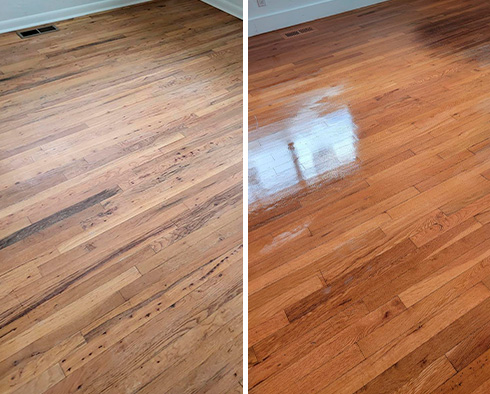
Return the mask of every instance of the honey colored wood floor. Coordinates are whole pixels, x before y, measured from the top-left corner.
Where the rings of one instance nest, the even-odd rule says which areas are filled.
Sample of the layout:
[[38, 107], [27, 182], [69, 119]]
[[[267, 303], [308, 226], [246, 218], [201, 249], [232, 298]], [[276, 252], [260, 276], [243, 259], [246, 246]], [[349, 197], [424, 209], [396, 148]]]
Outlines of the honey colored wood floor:
[[[249, 42], [250, 81], [249, 182], [250, 225], [249, 302], [249, 374], [251, 393], [327, 393], [338, 394], [429, 393], [490, 394], [490, 2], [477, 0], [397, 0], [252, 38]], [[308, 26], [314, 30], [286, 39], [283, 33]]]
[[197, 0], [161, 0], [56, 24], [61, 31], [23, 40], [13, 33], [0, 35], [0, 383], [0, 393], [221, 393], [242, 392], [242, 22]]

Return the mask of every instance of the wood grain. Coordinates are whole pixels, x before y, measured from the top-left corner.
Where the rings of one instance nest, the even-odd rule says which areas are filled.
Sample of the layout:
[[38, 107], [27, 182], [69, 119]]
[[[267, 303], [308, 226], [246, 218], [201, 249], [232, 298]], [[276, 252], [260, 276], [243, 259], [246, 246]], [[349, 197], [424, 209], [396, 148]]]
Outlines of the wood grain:
[[312, 27], [314, 31], [286, 39], [283, 34], [291, 28], [254, 37], [249, 39], [249, 380], [251, 393], [405, 394], [410, 393], [487, 393], [490, 380], [489, 356], [490, 287], [490, 95], [490, 6], [478, 0], [390, 1], [294, 27]]
[[99, 393], [242, 392], [242, 22], [197, 0], [158, 0], [58, 23], [59, 32], [22, 40], [14, 33], [0, 35], [0, 262], [0, 392], [5, 393]]

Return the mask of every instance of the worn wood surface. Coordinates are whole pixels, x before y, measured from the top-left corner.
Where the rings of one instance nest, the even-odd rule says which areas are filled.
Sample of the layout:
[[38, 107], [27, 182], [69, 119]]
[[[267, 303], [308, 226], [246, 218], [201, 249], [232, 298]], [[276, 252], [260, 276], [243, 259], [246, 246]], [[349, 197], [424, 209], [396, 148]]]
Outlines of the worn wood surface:
[[[249, 292], [249, 373], [251, 393], [375, 393], [488, 393], [490, 386], [490, 3], [477, 0], [396, 0], [249, 39], [250, 90], [249, 129]], [[285, 40], [283, 32], [309, 26], [314, 31]]]
[[0, 36], [0, 393], [140, 393], [242, 392], [242, 22], [197, 0], [160, 0], [58, 23], [59, 32], [22, 40], [13, 32]]

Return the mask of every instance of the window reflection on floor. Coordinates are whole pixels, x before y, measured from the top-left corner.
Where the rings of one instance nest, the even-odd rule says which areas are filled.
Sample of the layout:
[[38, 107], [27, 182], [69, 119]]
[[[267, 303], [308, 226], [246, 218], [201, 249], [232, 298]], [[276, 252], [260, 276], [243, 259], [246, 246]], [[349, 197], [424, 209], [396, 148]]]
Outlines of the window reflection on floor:
[[356, 162], [357, 144], [356, 126], [348, 107], [344, 106], [333, 108], [324, 97], [314, 99], [290, 117], [265, 126], [264, 136], [249, 142], [249, 203], [253, 203], [259, 200], [266, 200], [289, 189], [294, 186], [305, 187], [315, 182], [340, 178], [345, 175], [346, 166]]

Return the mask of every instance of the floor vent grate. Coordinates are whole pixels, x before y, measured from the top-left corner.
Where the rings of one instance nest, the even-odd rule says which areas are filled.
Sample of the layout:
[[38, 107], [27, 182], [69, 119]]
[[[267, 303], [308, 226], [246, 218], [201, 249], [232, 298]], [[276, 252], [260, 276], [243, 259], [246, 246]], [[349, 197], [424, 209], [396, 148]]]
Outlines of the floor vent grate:
[[53, 25], [47, 25], [49, 26], [45, 26], [33, 29], [26, 30], [22, 31], [18, 31], [17, 34], [20, 38], [26, 38], [56, 31], [58, 31], [57, 27]]
[[290, 38], [315, 31], [315, 29], [311, 27], [307, 27], [296, 30], [287, 32], [282, 35], [286, 38]]

